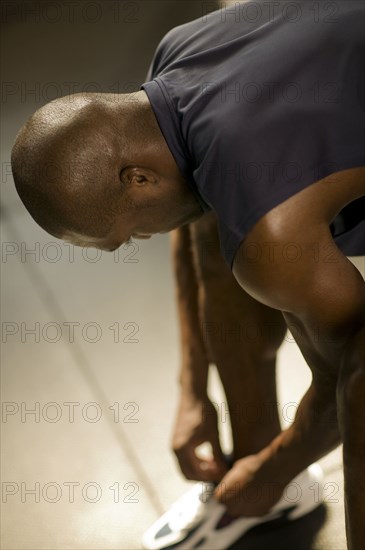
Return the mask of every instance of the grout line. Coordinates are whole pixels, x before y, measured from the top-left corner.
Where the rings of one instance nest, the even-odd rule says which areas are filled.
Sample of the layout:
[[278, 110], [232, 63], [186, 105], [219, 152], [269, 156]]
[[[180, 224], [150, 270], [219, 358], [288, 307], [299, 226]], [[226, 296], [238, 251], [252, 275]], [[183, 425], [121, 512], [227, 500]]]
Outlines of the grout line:
[[[147, 494], [156, 511], [159, 515], [163, 514], [165, 510], [137, 454], [136, 454], [130, 441], [120, 426], [106, 417], [109, 426], [117, 440], [123, 449], [128, 460], [136, 472], [144, 486]], [[32, 264], [28, 264], [25, 269], [45, 306], [49, 310], [60, 320], [67, 321], [66, 317], [53, 292], [41, 270]], [[86, 355], [82, 348], [75, 340], [69, 351], [81, 373], [85, 381], [94, 393], [98, 402], [106, 406], [108, 400], [104, 391], [100, 386], [96, 377], [93, 373]], [[20, 234], [8, 216], [3, 216], [4, 221], [8, 224], [9, 231], [16, 241], [21, 241]]]

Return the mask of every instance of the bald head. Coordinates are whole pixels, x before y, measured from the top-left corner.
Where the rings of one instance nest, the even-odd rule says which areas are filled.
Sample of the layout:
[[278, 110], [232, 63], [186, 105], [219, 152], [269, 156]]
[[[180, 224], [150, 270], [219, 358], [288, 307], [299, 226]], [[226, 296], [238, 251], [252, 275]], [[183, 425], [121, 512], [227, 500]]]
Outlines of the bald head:
[[76, 94], [52, 101], [37, 111], [26, 123], [18, 134], [12, 152], [12, 169], [16, 188], [23, 202], [36, 222], [52, 235], [61, 236], [66, 231], [86, 234], [92, 237], [101, 237], [108, 231], [118, 213], [134, 206], [124, 189], [120, 175], [122, 170], [134, 161], [133, 150], [140, 146], [139, 141], [143, 140], [143, 120], [139, 120], [136, 110], [136, 103], [130, 102], [130, 95], [92, 94]]
[[89, 243], [104, 249], [110, 250], [127, 241], [130, 236], [144, 236], [168, 231], [195, 220], [202, 215], [201, 207], [179, 169], [162, 133], [146, 93], [139, 91], [131, 94], [76, 94], [55, 100], [38, 110], [27, 122], [18, 134], [12, 152], [12, 169], [16, 188], [24, 204], [37, 223], [54, 236], [66, 239], [76, 244]]

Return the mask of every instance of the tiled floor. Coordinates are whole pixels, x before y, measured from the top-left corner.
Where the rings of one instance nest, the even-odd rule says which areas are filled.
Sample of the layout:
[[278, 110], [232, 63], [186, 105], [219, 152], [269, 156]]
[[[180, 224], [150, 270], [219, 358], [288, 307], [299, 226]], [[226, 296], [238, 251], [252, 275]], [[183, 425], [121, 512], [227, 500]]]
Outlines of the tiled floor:
[[[65, 82], [99, 82], [104, 91], [118, 81], [121, 89], [142, 80], [155, 45], [167, 28], [200, 15], [200, 3], [152, 1], [120, 4], [118, 26], [115, 22], [115, 3], [100, 3], [103, 17], [95, 24], [77, 14], [89, 3], [77, 2], [74, 24], [64, 18], [51, 24], [40, 11], [38, 20], [25, 13], [21, 3], [12, 2], [16, 8], [3, 31], [4, 50], [9, 49], [3, 75], [10, 91], [3, 101], [2, 152], [2, 374], [1, 473], [3, 497], [1, 515], [2, 549], [139, 549], [141, 534], [190, 484], [182, 479], [168, 446], [178, 392], [177, 379], [179, 363], [178, 330], [167, 236], [156, 236], [148, 243], [139, 240], [136, 255], [131, 258], [128, 250], [120, 250], [119, 257], [104, 253], [97, 257], [69, 247], [51, 238], [35, 225], [17, 198], [8, 171], [10, 148], [19, 127], [46, 100], [25, 93], [25, 84], [51, 93], [50, 82], [55, 82], [66, 93]], [[339, 449], [322, 461], [327, 474], [326, 507], [293, 525], [252, 536], [234, 548], [264, 549], [345, 549], [342, 496], [343, 490]], [[280, 352], [278, 378], [283, 420], [289, 420], [310, 379], [308, 368], [289, 337]], [[213, 400], [222, 403], [224, 399], [214, 370], [209, 383]], [[37, 2], [28, 2], [37, 11]], [[363, 258], [357, 264], [364, 270]], [[230, 434], [224, 433], [226, 445]], [[223, 432], [228, 424], [221, 422]]]

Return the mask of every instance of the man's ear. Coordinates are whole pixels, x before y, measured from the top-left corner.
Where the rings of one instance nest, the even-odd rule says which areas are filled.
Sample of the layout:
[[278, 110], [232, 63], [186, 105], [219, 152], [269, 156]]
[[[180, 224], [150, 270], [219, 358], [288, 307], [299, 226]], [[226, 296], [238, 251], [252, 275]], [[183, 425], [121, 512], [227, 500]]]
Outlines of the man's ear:
[[158, 182], [158, 179], [155, 173], [151, 170], [144, 168], [133, 166], [128, 166], [121, 170], [120, 179], [123, 185], [136, 185], [140, 186], [149, 183], [154, 184]]

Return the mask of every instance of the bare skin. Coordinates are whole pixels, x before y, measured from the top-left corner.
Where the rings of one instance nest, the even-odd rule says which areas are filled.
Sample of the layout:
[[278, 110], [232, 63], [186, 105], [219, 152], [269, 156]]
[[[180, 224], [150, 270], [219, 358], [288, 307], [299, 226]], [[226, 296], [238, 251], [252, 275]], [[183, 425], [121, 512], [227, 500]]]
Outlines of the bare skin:
[[[283, 312], [286, 323], [299, 327], [295, 338], [313, 374], [313, 383], [302, 401], [293, 426], [278, 435], [262, 449], [237, 460], [223, 477], [215, 496], [226, 503], [230, 513], [252, 516], [265, 514], [278, 499], [284, 486], [300, 471], [344, 440], [345, 495], [348, 542], [350, 550], [361, 550], [365, 539], [364, 522], [365, 485], [364, 460], [364, 408], [365, 366], [363, 344], [365, 291], [361, 276], [333, 242], [329, 229], [330, 222], [346, 204], [365, 194], [365, 168], [354, 168], [330, 176], [298, 193], [262, 217], [241, 244], [234, 261], [233, 274], [239, 286], [255, 300], [267, 307]], [[161, 232], [167, 232], [202, 218], [201, 210], [172, 157], [144, 91], [128, 95], [128, 105], [122, 95], [113, 103], [109, 97], [92, 97], [71, 106], [64, 99], [52, 102], [37, 114], [20, 133], [13, 150], [12, 163], [14, 178], [20, 196], [32, 215], [44, 228], [77, 245], [92, 244], [104, 250], [113, 250], [134, 235], [144, 237]], [[64, 164], [74, 159], [75, 150], [86, 157], [96, 170], [101, 163], [104, 169], [94, 187], [100, 186], [100, 202], [109, 191], [113, 198], [101, 207], [117, 213], [101, 234], [90, 221], [94, 212], [92, 204], [87, 203], [82, 172], [74, 174], [72, 181], [58, 181], [53, 188], [42, 174], [32, 178], [32, 169], [49, 158]], [[254, 504], [241, 497], [244, 489], [270, 484], [275, 479], [276, 491], [265, 494]], [[283, 254], [271, 255], [266, 243], [275, 243], [275, 251], [282, 251], [287, 242], [295, 242], [303, 252], [296, 262], [288, 261]], [[47, 227], [48, 210], [62, 203], [57, 229]], [[262, 255], [254, 262], [247, 253], [247, 246], [253, 243], [261, 248]], [[127, 196], [133, 199], [135, 207], [131, 210], [121, 208]], [[328, 247], [332, 247], [332, 262], [327, 261]], [[144, 121], [139, 132], [135, 132], [136, 122]], [[27, 175], [22, 174], [21, 166], [27, 164]], [[208, 319], [208, 303], [202, 306]], [[231, 404], [238, 397], [231, 395]]]
[[[329, 223], [344, 206], [365, 193], [365, 168], [356, 168], [334, 174], [312, 185], [272, 210], [257, 223], [240, 247], [234, 262], [233, 273], [242, 287], [259, 301], [283, 311], [286, 321], [300, 327], [295, 338], [313, 374], [313, 383], [301, 403], [292, 427], [283, 432], [258, 454], [255, 460], [244, 459], [237, 464], [222, 481], [222, 490], [216, 493], [221, 500], [236, 480], [245, 485], [262, 483], [273, 475], [280, 479], [283, 486], [306, 466], [331, 450], [343, 439], [344, 445], [345, 501], [346, 506], [348, 543], [350, 549], [361, 549], [365, 540], [365, 530], [363, 521], [365, 476], [363, 462], [365, 453], [363, 435], [365, 413], [364, 402], [365, 365], [363, 344], [365, 303], [365, 285], [359, 273], [333, 242], [329, 229]], [[287, 242], [296, 242], [303, 252], [297, 262], [286, 262], [280, 252]], [[247, 247], [251, 242], [262, 246], [263, 255], [257, 262], [250, 262], [247, 256]], [[230, 510], [251, 515], [254, 510], [243, 502], [232, 504]], [[264, 244], [270, 242], [277, 244], [278, 253], [273, 262]], [[269, 498], [265, 506], [263, 501], [258, 504], [256, 512], [262, 512], [273, 500]], [[313, 256], [313, 245], [317, 247], [318, 257]], [[327, 260], [330, 249], [331, 261]]]
[[[191, 225], [182, 227], [173, 232], [171, 241], [176, 283], [176, 293], [181, 331], [182, 367], [180, 380], [181, 394], [172, 440], [172, 446], [185, 477], [201, 481], [219, 481], [227, 471], [227, 465], [222, 456], [217, 425], [217, 411], [207, 396], [207, 380], [209, 364], [216, 364], [224, 388], [227, 401], [219, 404], [225, 421], [229, 410], [233, 442], [233, 460], [258, 452], [280, 433], [280, 422], [278, 417], [275, 372], [276, 353], [285, 333], [285, 324], [281, 313], [258, 302], [251, 297], [240, 287], [220, 254], [218, 232], [215, 213], [209, 213]], [[212, 460], [199, 458], [194, 451], [202, 442], [210, 442], [213, 452]], [[209, 244], [209, 254], [205, 253]]]

